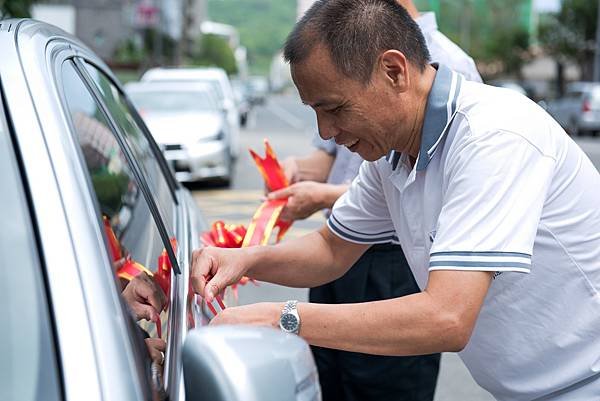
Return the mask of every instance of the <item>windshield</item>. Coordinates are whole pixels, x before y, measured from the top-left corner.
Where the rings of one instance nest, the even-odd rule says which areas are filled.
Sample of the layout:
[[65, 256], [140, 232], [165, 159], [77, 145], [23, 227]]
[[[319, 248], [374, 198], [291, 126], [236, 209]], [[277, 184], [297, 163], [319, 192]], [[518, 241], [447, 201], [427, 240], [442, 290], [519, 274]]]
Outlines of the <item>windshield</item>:
[[215, 79], [200, 79], [199, 81], [203, 83], [210, 84], [213, 89], [217, 95], [218, 99], [222, 101], [225, 97], [219, 81]]
[[217, 111], [217, 108], [206, 92], [195, 92], [179, 91], [175, 92], [157, 91], [144, 91], [129, 93], [131, 99], [138, 109], [142, 112], [179, 112], [183, 113], [190, 112], [198, 112], [207, 111], [212, 112]]

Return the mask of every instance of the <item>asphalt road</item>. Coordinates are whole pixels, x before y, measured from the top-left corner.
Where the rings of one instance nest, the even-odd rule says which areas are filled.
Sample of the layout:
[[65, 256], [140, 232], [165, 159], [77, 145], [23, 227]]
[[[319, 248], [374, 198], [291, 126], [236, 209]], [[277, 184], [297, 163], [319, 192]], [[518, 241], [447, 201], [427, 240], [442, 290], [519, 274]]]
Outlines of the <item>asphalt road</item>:
[[[316, 130], [315, 116], [311, 109], [301, 104], [298, 97], [294, 92], [289, 94], [272, 96], [265, 105], [257, 108], [251, 117], [248, 126], [241, 133], [242, 152], [237, 164], [235, 177], [230, 189], [216, 189], [205, 186], [195, 188], [194, 195], [209, 222], [219, 219], [232, 223], [247, 225], [261, 201], [263, 182], [249, 155], [244, 149], [251, 148], [260, 154], [264, 152], [263, 138], [268, 138], [280, 161], [289, 155], [302, 155], [311, 151], [310, 139]], [[442, 364], [436, 392], [435, 401], [483, 401], [494, 400], [489, 394], [475, 383], [457, 355], [452, 353], [445, 353], [442, 359]], [[307, 289], [294, 289], [263, 283], [258, 286], [248, 285], [241, 288], [239, 294], [239, 304], [268, 301], [283, 301], [289, 299], [307, 300]], [[304, 221], [296, 222], [285, 238], [292, 238], [304, 234], [322, 226], [325, 220], [319, 213]], [[586, 138], [576, 140], [588, 154], [596, 166], [600, 167], [600, 138]]]

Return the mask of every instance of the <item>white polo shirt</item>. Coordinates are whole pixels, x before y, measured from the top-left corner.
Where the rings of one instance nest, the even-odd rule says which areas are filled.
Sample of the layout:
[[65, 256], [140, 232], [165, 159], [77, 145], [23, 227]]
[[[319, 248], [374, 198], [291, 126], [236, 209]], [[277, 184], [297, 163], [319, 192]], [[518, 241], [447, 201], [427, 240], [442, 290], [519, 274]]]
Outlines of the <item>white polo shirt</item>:
[[426, 288], [429, 270], [470, 270], [498, 272], [491, 285], [468, 345], [460, 354], [476, 381], [499, 400], [599, 400], [600, 393], [600, 175], [587, 157], [551, 117], [533, 102], [513, 91], [472, 82], [440, 65], [427, 104], [420, 151], [415, 168], [411, 169], [407, 157], [392, 150], [387, 157], [371, 163], [365, 162], [350, 189], [335, 205], [328, 222], [329, 230], [346, 240], [359, 243], [380, 243], [398, 239], [421, 289]]

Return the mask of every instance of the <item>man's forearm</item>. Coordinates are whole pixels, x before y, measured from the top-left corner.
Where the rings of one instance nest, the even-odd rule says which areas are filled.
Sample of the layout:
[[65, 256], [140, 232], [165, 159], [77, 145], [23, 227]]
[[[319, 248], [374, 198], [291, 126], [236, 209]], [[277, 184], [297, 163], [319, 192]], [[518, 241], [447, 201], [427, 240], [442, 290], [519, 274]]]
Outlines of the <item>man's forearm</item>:
[[326, 182], [330, 171], [334, 161], [334, 157], [321, 150], [315, 150], [309, 155], [302, 157], [294, 157], [298, 169], [296, 179], [296, 181], [305, 181]]
[[434, 353], [444, 351], [457, 352], [466, 346], [491, 281], [491, 272], [441, 271], [430, 274], [430, 284], [425, 291], [394, 299], [366, 303], [329, 305], [301, 303], [298, 308], [302, 323], [300, 333], [310, 344], [325, 347], [372, 354], [387, 355], [413, 355]]
[[326, 208], [331, 209], [335, 203], [348, 189], [350, 185], [348, 184], [341, 184], [337, 185], [333, 184], [323, 184], [324, 186], [323, 190], [321, 194], [322, 200], [322, 208]]
[[323, 304], [301, 303], [298, 307], [302, 323], [300, 335], [312, 345], [368, 354], [401, 356], [427, 354], [441, 352], [458, 352], [463, 346], [459, 340], [461, 336], [450, 335], [456, 330], [450, 318], [445, 319], [427, 293], [418, 293], [394, 299], [366, 303], [346, 304]]
[[368, 245], [353, 244], [342, 240], [330, 233], [326, 227], [319, 231], [276, 245], [264, 247], [247, 248], [249, 265], [247, 275], [258, 280], [294, 287], [312, 287], [332, 281], [344, 274], [353, 263], [368, 249]]

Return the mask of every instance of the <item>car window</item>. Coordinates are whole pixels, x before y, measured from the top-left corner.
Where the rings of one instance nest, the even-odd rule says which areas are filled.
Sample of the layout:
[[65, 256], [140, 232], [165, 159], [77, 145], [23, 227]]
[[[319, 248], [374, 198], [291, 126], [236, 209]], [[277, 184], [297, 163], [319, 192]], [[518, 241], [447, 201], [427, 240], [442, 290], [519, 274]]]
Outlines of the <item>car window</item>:
[[568, 92], [565, 97], [571, 99], [579, 99], [583, 94], [584, 93], [580, 90], [572, 90]]
[[180, 113], [204, 111], [212, 112], [217, 111], [216, 106], [212, 100], [209, 93], [205, 91], [170, 91], [164, 90], [158, 91], [144, 90], [142, 91], [134, 91], [129, 93], [130, 98], [140, 112], [169, 113]]
[[[126, 274], [119, 275], [124, 288], [132, 276], [131, 271], [149, 271], [155, 275], [159, 270], [159, 266], [164, 260], [163, 253], [166, 244], [162, 242], [156, 223], [127, 158], [101, 109], [77, 73], [72, 62], [68, 61], [63, 64], [62, 77], [65, 98], [75, 132], [98, 204], [102, 218], [98, 223], [106, 236], [107, 252], [116, 272], [127, 264]], [[168, 335], [166, 331], [168, 315], [168, 309], [160, 314], [160, 326], [155, 322], [140, 319], [139, 324], [149, 337], [161, 337], [166, 340]], [[132, 314], [136, 315], [136, 310], [132, 307]]]
[[165, 223], [169, 236], [174, 238], [174, 203], [169, 186], [158, 161], [153, 153], [148, 139], [143, 132], [127, 103], [123, 95], [115, 85], [99, 70], [95, 67], [85, 62], [85, 67], [101, 93], [102, 98], [115, 122], [119, 127], [134, 154], [135, 158], [142, 169], [145, 177], [149, 184], [153, 196], [159, 208], [162, 219]]
[[56, 358], [50, 314], [44, 286], [40, 260], [36, 250], [36, 241], [33, 233], [34, 229], [29, 213], [11, 142], [2, 115], [2, 105], [0, 102], [0, 186], [8, 190], [4, 191], [0, 213], [2, 228], [0, 232], [0, 252], [5, 259], [0, 265], [0, 303], [3, 307], [2, 320], [0, 327], [0, 400], [61, 400], [59, 371]]

